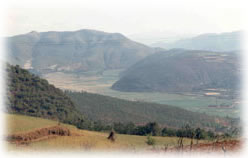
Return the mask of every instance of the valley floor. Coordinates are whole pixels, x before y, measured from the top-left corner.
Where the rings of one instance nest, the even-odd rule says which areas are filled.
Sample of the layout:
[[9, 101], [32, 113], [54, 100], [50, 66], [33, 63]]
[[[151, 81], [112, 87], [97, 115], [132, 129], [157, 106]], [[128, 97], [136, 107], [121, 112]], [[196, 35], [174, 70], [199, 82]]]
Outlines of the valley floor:
[[[104, 95], [132, 101], [137, 101], [152, 102], [156, 103], [165, 104], [178, 107], [183, 108], [190, 111], [197, 112], [206, 113], [210, 115], [225, 117], [227, 116], [236, 118], [240, 116], [240, 106], [241, 104], [239, 99], [231, 99], [233, 100], [223, 98], [221, 99], [217, 99], [216, 96], [209, 96], [202, 94], [193, 94], [189, 93], [177, 94], [166, 93], [152, 92], [123, 92], [112, 90], [111, 87], [119, 78], [119, 73], [123, 70], [107, 70], [101, 75], [96, 75], [95, 72], [89, 72], [74, 74], [60, 72], [50, 73], [44, 75], [41, 77], [48, 80], [52, 84], [61, 89], [67, 90], [78, 91], [85, 91]], [[239, 102], [238, 104], [235, 103]]]

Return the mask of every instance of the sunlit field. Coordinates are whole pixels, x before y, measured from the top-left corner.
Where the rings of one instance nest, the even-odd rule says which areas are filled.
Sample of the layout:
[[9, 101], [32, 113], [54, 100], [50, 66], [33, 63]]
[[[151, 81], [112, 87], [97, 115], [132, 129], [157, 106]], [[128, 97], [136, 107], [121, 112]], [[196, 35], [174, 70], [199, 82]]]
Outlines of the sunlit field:
[[[69, 129], [75, 135], [69, 136], [58, 136], [43, 140], [39, 141], [34, 141], [27, 144], [18, 144], [6, 142], [8, 150], [16, 150], [33, 151], [42, 150], [46, 151], [53, 150], [66, 150], [70, 151], [75, 150], [79, 151], [82, 150], [88, 150], [107, 151], [120, 150], [135, 151], [148, 150], [154, 148], [161, 149], [173, 147], [177, 146], [178, 141], [179, 137], [164, 137], [156, 136], [152, 137], [155, 141], [155, 145], [151, 146], [147, 145], [147, 137], [145, 136], [126, 135], [122, 134], [116, 134], [116, 140], [113, 142], [107, 139], [109, 132], [97, 132], [84, 130], [80, 130], [73, 126], [64, 124], [59, 125]], [[23, 134], [39, 129], [52, 126], [55, 126], [59, 123], [56, 121], [48, 120], [40, 118], [33, 117], [20, 115], [9, 114], [5, 114], [6, 119], [8, 123], [7, 129], [8, 135], [15, 134]], [[183, 144], [186, 145], [190, 145], [190, 139], [184, 137]], [[205, 140], [200, 140], [199, 143], [206, 143], [211, 141]], [[196, 143], [196, 140], [193, 141]]]

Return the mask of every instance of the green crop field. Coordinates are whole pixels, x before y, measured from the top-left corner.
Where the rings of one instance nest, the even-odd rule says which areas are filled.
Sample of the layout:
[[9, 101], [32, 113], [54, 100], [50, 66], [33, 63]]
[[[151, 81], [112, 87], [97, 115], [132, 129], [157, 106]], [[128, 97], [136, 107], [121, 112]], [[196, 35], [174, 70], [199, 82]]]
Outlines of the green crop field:
[[134, 101], [139, 101], [152, 102], [180, 107], [191, 111], [198, 112], [206, 113], [210, 115], [216, 115], [224, 117], [228, 116], [231, 117], [240, 117], [240, 105], [237, 105], [230, 108], [208, 107], [210, 105], [219, 105], [224, 104], [231, 105], [238, 100], [222, 99], [217, 99], [213, 96], [205, 96], [202, 94], [176, 94], [153, 92], [123, 92], [112, 90], [111, 87], [114, 82], [118, 80], [119, 74], [122, 70], [109, 70], [104, 72], [102, 75], [96, 75], [92, 72], [75, 74], [68, 74], [60, 72], [47, 74], [41, 77], [48, 79], [49, 83], [53, 84], [57, 87], [63, 89], [67, 89], [75, 91], [85, 91], [119, 98]]

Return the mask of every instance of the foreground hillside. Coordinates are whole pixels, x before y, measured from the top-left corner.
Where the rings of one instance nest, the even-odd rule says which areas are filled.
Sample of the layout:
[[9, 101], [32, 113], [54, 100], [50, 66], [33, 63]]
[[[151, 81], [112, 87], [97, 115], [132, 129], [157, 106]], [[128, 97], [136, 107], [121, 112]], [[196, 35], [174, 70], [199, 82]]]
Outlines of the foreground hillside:
[[175, 93], [201, 91], [211, 89], [221, 89], [227, 92], [237, 90], [240, 85], [240, 74], [239, 69], [240, 69], [238, 57], [235, 53], [219, 53], [204, 51], [194, 50], [173, 49], [168, 51], [157, 53], [147, 57], [141, 61], [134, 65], [124, 72], [122, 76], [112, 87], [113, 89], [122, 91], [133, 92], [148, 92], [146, 91], [170, 92]]
[[[25, 141], [14, 141], [8, 140], [7, 145], [7, 149], [10, 151], [78, 151], [115, 151], [119, 150], [129, 152], [142, 152], [146, 151], [155, 152], [160, 152], [164, 153], [168, 152], [172, 152], [189, 151], [191, 139], [183, 138], [183, 145], [186, 147], [183, 150], [178, 148], [178, 142], [179, 138], [175, 137], [161, 137], [155, 136], [151, 138], [155, 140], [155, 144], [153, 146], [149, 146], [146, 142], [148, 137], [144, 136], [136, 136], [116, 134], [115, 141], [113, 142], [107, 139], [108, 133], [95, 132], [84, 130], [79, 130], [72, 126], [71, 125], [63, 124], [58, 125], [57, 121], [53, 121], [44, 119], [21, 115], [5, 114], [7, 125], [5, 136], [8, 137], [15, 135], [17, 136], [31, 138]], [[199, 145], [196, 145], [196, 139], [193, 142], [193, 150], [200, 151], [202, 147], [203, 151], [213, 152], [217, 152], [215, 151], [223, 152], [219, 146], [223, 142], [221, 141], [214, 146], [213, 141], [207, 140], [199, 140]], [[67, 130], [71, 133], [66, 136], [62, 134], [57, 133], [44, 135], [42, 138], [36, 139], [39, 137], [30, 137], [30, 134], [33, 133], [43, 131], [46, 129], [56, 128]], [[229, 143], [231, 141], [225, 141], [225, 146], [228, 151], [231, 151], [240, 149], [240, 142], [237, 140], [232, 140], [233, 145]]]
[[[117, 134], [115, 142], [112, 142], [107, 139], [109, 133], [96, 132], [84, 130], [80, 130], [70, 125], [64, 124], [59, 125], [70, 130], [73, 136], [60, 136], [53, 138], [49, 139], [45, 139], [41, 141], [31, 141], [27, 143], [30, 144], [26, 147], [21, 146], [16, 149], [32, 149], [30, 150], [36, 149], [43, 150], [48, 149], [52, 150], [56, 149], [77, 150], [91, 150], [89, 149], [100, 150], [127, 149], [132, 150], [146, 148], [149, 146], [146, 143], [146, 136], [137, 136]], [[6, 135], [17, 134], [23, 134], [39, 129], [57, 126], [59, 124], [55, 121], [49, 120], [27, 116], [22, 115], [18, 115], [6, 114], [7, 128]], [[177, 137], [153, 137], [156, 141], [156, 145], [163, 147], [166, 144], [171, 147], [177, 144]], [[184, 141], [185, 145], [190, 143], [190, 139], [185, 139]], [[204, 142], [202, 139], [200, 142]], [[14, 147], [10, 145], [10, 147], [16, 148]]]
[[126, 68], [148, 55], [152, 54], [155, 50], [142, 44], [130, 40], [121, 34], [117, 33], [109, 33], [98, 31], [85, 29], [85, 30], [72, 31], [58, 32], [54, 31], [46, 32], [36, 32], [34, 31], [27, 34], [19, 35], [7, 38], [7, 50], [10, 63], [14, 65], [18, 64], [22, 67], [29, 69], [34, 69], [35, 72], [42, 73], [62, 71], [63, 72], [73, 72], [96, 71], [102, 72], [106, 69], [113, 69]]

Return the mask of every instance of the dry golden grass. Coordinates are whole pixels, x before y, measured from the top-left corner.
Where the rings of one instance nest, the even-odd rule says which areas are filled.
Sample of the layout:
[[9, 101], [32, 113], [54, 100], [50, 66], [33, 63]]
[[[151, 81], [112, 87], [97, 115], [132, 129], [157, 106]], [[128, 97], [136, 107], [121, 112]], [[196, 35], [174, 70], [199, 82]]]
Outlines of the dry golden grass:
[[[117, 134], [116, 137], [116, 141], [112, 142], [107, 139], [109, 133], [98, 132], [83, 130], [78, 129], [73, 126], [63, 124], [60, 126], [65, 126], [72, 132], [77, 134], [77, 136], [74, 135], [70, 136], [57, 136], [50, 139], [46, 139], [39, 141], [32, 142], [26, 145], [19, 145], [7, 143], [8, 150], [35, 151], [51, 151], [55, 150], [64, 151], [116, 151], [120, 150], [135, 151], [139, 151], [146, 150], [152, 148], [162, 149], [165, 146], [172, 147], [176, 147], [178, 138], [174, 137], [153, 137], [156, 141], [156, 145], [152, 147], [147, 145], [146, 142], [147, 136], [141, 136], [129, 135]], [[57, 125], [58, 122], [55, 121], [38, 118], [20, 115], [6, 114], [6, 117], [9, 125], [7, 128], [9, 132], [8, 134], [29, 132], [36, 129]], [[190, 145], [190, 139], [184, 139], [184, 145]], [[204, 140], [199, 142], [205, 142]]]
[[[42, 128], [56, 125], [59, 123], [56, 121], [50, 120], [34, 117], [22, 115], [12, 114], [5, 114], [6, 124], [5, 135], [8, 134], [15, 134], [20, 133], [29, 132], [33, 130], [38, 128]], [[65, 126], [71, 129], [72, 128], [76, 129], [75, 128], [74, 126], [62, 124]]]

